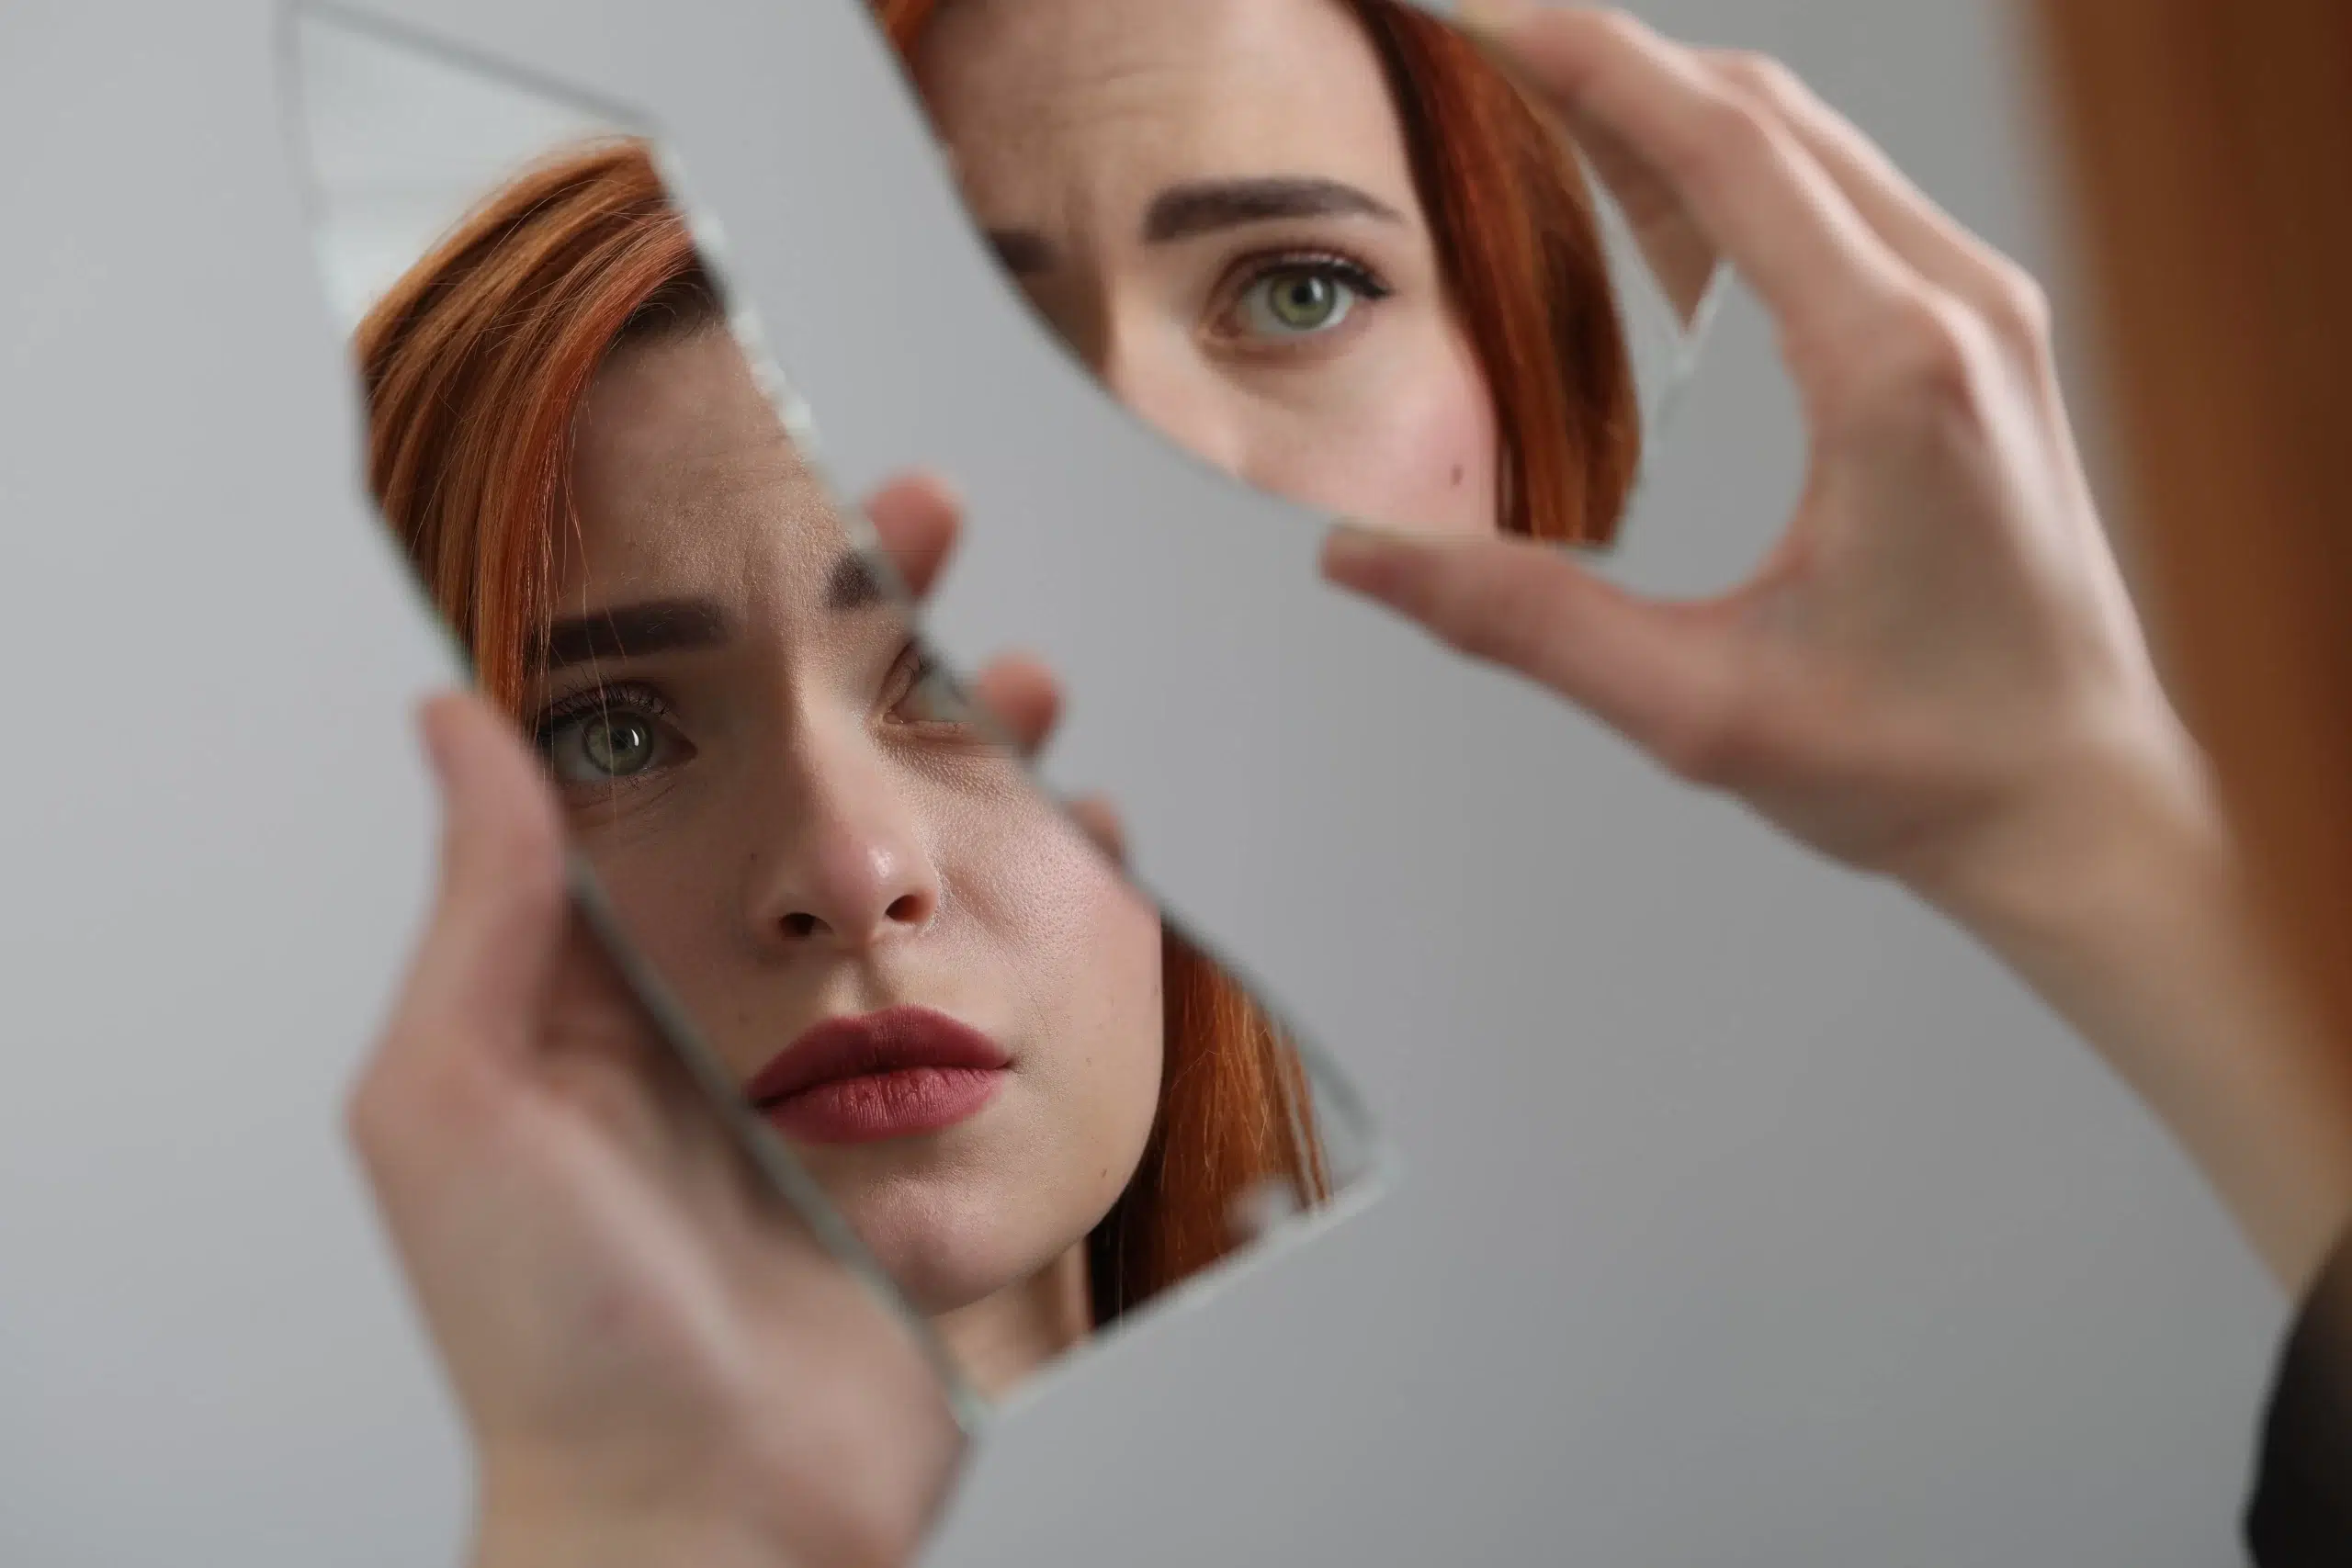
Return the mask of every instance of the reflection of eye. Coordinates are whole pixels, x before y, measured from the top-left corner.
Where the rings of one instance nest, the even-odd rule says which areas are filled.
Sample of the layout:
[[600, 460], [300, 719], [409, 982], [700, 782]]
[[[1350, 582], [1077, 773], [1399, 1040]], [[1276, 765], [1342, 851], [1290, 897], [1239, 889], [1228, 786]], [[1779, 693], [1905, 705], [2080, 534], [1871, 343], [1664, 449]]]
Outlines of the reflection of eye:
[[899, 662], [904, 685], [892, 708], [894, 716], [907, 722], [926, 725], [962, 725], [970, 721], [970, 707], [944, 665], [919, 641], [910, 643]]
[[633, 780], [684, 761], [692, 750], [667, 718], [668, 707], [656, 693], [636, 684], [595, 688], [551, 705], [535, 722], [537, 745], [558, 782], [568, 784], [610, 784]]
[[1263, 340], [1295, 341], [1329, 333], [1345, 321], [1359, 305], [1385, 299], [1392, 291], [1366, 268], [1336, 255], [1283, 257], [1252, 275], [1234, 304], [1232, 331], [1238, 335]]

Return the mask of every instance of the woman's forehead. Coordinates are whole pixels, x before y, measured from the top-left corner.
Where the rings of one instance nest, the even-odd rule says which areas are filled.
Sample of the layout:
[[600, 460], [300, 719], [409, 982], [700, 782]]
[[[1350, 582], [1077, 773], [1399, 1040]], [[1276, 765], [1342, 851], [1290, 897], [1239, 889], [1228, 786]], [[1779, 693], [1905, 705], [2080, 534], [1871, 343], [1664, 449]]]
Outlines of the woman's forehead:
[[686, 588], [773, 600], [820, 592], [825, 574], [847, 543], [830, 494], [793, 447], [752, 378], [740, 347], [722, 328], [627, 345], [600, 369], [576, 425], [570, 485], [577, 535], [560, 541], [559, 582], [565, 589]]
[[1391, 185], [1407, 178], [1401, 132], [1377, 52], [1342, 0], [948, 0], [915, 51], [916, 74], [936, 128], [952, 148], [960, 173], [990, 183], [1087, 166], [1095, 172], [1144, 179], [1317, 173]]

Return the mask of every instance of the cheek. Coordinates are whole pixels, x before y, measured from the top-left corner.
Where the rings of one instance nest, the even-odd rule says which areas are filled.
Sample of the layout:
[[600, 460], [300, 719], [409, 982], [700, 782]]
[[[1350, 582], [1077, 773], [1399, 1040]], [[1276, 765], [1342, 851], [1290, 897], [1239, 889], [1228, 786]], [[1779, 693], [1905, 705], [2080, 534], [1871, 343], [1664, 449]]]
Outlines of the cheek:
[[1112, 875], [1093, 900], [1096, 936], [1092, 959], [1077, 977], [1083, 1013], [1071, 1046], [1087, 1129], [1085, 1159], [1077, 1174], [1092, 1187], [1091, 1208], [1107, 1209], [1133, 1177], [1157, 1119], [1164, 1070], [1165, 1048], [1161, 976], [1161, 927], [1159, 912], [1120, 877]]
[[780, 1038], [789, 1038], [805, 1021], [796, 1011], [778, 1018], [761, 1001], [742, 909], [749, 840], [741, 820], [722, 811], [673, 809], [637, 822], [574, 828], [574, 835], [607, 898], [621, 931], [738, 1075], [747, 1077], [764, 1064]]
[[1450, 536], [1490, 533], [1499, 525], [1498, 425], [1486, 379], [1468, 344], [1449, 322], [1431, 318], [1385, 328], [1317, 373], [1317, 384], [1261, 426], [1261, 438], [1253, 443], [1245, 478], [1281, 495], [1364, 522]]
[[1064, 1117], [1089, 1168], [1070, 1175], [1090, 1183], [1100, 1174], [1121, 1188], [1139, 1156], [1157, 1108], [1162, 1057], [1159, 920], [1157, 910], [1060, 815], [1041, 800], [1033, 807], [1013, 808], [1019, 827], [1001, 839], [983, 916], [995, 929], [992, 942], [1020, 993], [1029, 1030], [1026, 1043], [1036, 1079]]

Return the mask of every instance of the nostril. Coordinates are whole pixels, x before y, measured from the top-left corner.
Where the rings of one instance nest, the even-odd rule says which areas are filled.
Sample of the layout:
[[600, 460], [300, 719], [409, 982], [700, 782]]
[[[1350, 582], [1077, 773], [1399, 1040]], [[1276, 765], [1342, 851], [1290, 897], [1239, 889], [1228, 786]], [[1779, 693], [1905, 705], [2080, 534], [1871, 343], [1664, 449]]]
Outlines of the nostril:
[[917, 924], [924, 918], [925, 902], [920, 895], [910, 893], [900, 897], [888, 905], [886, 914], [891, 921], [903, 924]]
[[805, 939], [814, 935], [822, 924], [814, 915], [804, 912], [794, 912], [785, 917], [782, 922], [783, 927], [787, 935], [799, 939]]

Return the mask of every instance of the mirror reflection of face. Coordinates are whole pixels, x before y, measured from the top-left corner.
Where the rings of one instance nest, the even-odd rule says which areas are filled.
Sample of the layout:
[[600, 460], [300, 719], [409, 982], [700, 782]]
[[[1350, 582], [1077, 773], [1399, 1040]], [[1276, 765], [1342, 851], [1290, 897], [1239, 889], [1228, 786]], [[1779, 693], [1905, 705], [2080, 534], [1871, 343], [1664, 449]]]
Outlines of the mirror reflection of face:
[[819, 474], [797, 449], [730, 328], [727, 299], [640, 137], [611, 134], [550, 148], [485, 196], [366, 310], [353, 341], [368, 411], [368, 484], [419, 580], [469, 653], [479, 684], [537, 740], [580, 849], [630, 945], [689, 1022], [984, 1392], [1001, 1393], [1080, 1341], [1261, 1238], [1282, 1216], [1324, 1204], [1350, 1177], [1328, 1157], [1315, 1076], [1283, 1023], [1141, 897], [927, 665], [906, 607], [866, 574]]
[[1250, 483], [1326, 511], [1442, 532], [1487, 532], [1498, 526], [1498, 419], [1477, 357], [1452, 302], [1382, 62], [1360, 24], [1338, 0], [944, 0], [912, 50], [912, 73], [971, 209], [1005, 266], [1046, 321], [1121, 400], [1185, 449]]
[[[933, 678], [903, 614], [859, 567], [820, 479], [796, 455], [731, 335], [716, 324], [622, 343], [598, 371], [576, 423], [570, 486], [577, 529], [561, 545], [548, 656], [525, 710], [566, 801], [574, 833], [641, 949], [897, 1279], [926, 1311], [947, 1315], [1010, 1291], [1039, 1291], [1084, 1321], [1078, 1249], [1136, 1168], [1154, 1119], [1162, 1063], [1159, 918]], [[864, 1081], [784, 1098], [812, 1056], [908, 1044], [956, 1064], [886, 1095]]]

